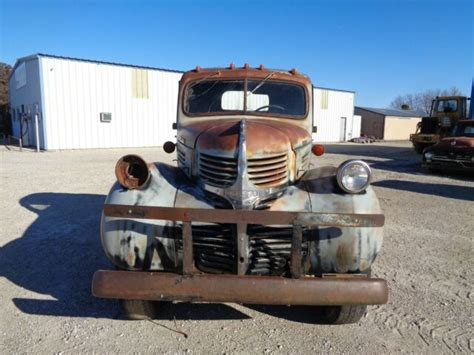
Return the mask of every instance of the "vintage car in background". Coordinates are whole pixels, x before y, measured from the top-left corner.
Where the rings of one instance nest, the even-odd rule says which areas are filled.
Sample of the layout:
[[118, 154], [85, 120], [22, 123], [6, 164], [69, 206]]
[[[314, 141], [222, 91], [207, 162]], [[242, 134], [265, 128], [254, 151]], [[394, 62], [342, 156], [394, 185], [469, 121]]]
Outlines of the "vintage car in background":
[[441, 139], [438, 143], [425, 149], [423, 153], [423, 165], [431, 170], [442, 170], [457, 171], [474, 173], [474, 120], [462, 120], [458, 122], [449, 136]]
[[147, 163], [137, 155], [126, 155], [118, 161], [115, 172], [117, 179], [106, 200], [101, 223], [101, 241], [106, 254], [119, 270], [102, 270], [95, 272], [91, 291], [98, 297], [121, 299], [124, 310], [130, 318], [141, 319], [154, 316], [161, 301], [208, 302], [231, 302], [247, 304], [308, 305], [320, 306], [323, 322], [338, 324], [357, 322], [365, 313], [367, 305], [387, 303], [388, 291], [386, 280], [370, 277], [371, 266], [382, 246], [384, 217], [375, 194], [370, 185], [372, 171], [365, 162], [358, 160], [345, 161], [338, 167], [324, 166], [317, 161], [325, 148], [312, 142], [313, 122], [312, 82], [294, 69], [290, 71], [232, 66], [225, 68], [199, 68], [186, 72], [180, 82], [177, 121], [177, 142], [166, 142], [163, 147], [168, 154], [177, 151], [177, 167], [160, 162]]

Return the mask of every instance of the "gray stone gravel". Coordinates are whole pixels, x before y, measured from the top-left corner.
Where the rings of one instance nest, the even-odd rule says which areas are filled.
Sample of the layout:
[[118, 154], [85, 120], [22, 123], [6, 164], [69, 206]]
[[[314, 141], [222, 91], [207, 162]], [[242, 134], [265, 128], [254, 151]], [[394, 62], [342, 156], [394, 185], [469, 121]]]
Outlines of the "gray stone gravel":
[[[1, 204], [0, 215], [0, 353], [79, 353], [90, 352], [131, 353], [206, 353], [219, 354], [242, 353], [387, 352], [468, 353], [473, 351], [473, 279], [474, 181], [472, 177], [453, 175], [430, 175], [419, 167], [419, 156], [405, 143], [377, 143], [368, 145], [346, 144], [327, 145], [327, 154], [313, 160], [314, 164], [337, 164], [349, 158], [364, 158], [371, 164], [375, 175], [374, 185], [386, 217], [384, 247], [373, 267], [373, 275], [389, 280], [390, 300], [388, 305], [372, 307], [359, 324], [344, 326], [328, 326], [315, 324], [314, 310], [310, 307], [245, 306], [233, 304], [180, 304], [165, 306], [160, 317], [154, 321], [127, 321], [122, 318], [117, 302], [92, 298], [90, 294], [91, 276], [96, 269], [111, 267], [101, 249], [98, 233], [101, 206], [114, 178], [113, 170], [116, 160], [124, 154], [137, 153], [149, 161], [172, 159], [159, 149], [88, 150], [37, 153], [30, 151], [18, 152], [16, 148], [0, 147]], [[173, 330], [185, 331], [187, 338]]]

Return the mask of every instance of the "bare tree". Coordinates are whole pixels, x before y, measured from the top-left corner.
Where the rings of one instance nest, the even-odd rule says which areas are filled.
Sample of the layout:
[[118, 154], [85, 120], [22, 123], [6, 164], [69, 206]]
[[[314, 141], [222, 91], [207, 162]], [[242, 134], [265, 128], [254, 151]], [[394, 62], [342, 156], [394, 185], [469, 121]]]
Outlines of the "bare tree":
[[442, 90], [438, 89], [425, 90], [425, 91], [413, 94], [401, 95], [398, 96], [391, 102], [390, 107], [398, 109], [404, 108], [408, 106], [410, 110], [420, 113], [424, 115], [429, 115], [430, 113], [432, 101], [436, 96], [461, 96], [462, 94], [461, 90], [456, 87], [451, 87], [450, 89], [446, 89]]

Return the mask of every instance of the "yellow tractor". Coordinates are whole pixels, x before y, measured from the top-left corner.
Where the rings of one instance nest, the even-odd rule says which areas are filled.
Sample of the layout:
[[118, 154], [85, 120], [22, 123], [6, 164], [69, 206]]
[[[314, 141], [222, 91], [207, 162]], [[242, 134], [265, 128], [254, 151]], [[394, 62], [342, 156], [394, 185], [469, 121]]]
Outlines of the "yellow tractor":
[[436, 98], [432, 101], [430, 117], [422, 117], [422, 121], [418, 123], [416, 131], [414, 134], [410, 134], [410, 140], [413, 144], [415, 151], [420, 155], [426, 147], [436, 144], [439, 140], [449, 134], [453, 127], [459, 120], [467, 118], [467, 102], [468, 98], [464, 96], [441, 96]]

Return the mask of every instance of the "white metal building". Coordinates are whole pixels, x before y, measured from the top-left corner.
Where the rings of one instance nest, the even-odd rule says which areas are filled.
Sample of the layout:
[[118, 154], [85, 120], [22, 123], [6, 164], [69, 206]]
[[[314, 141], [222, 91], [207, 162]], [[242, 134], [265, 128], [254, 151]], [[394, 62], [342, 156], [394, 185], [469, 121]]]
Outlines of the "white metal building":
[[47, 150], [64, 149], [160, 146], [166, 141], [175, 139], [172, 124], [176, 119], [178, 84], [182, 72], [68, 58], [39, 54], [19, 59], [16, 63], [9, 82], [14, 136], [20, 137], [20, 118], [24, 116], [23, 132], [25, 145], [35, 145], [34, 122], [34, 114], [38, 111], [40, 119], [40, 147]]
[[[178, 85], [182, 72], [178, 71], [39, 54], [17, 59], [9, 81], [13, 134], [16, 138], [22, 136], [24, 145], [36, 146], [35, 129], [35, 114], [39, 121], [39, 140], [42, 149], [51, 150], [96, 148], [161, 146], [167, 140], [174, 140], [175, 132], [171, 128], [176, 119]], [[360, 135], [360, 119], [354, 119], [354, 92], [314, 87], [314, 109], [315, 125], [319, 128], [312, 138], [319, 142], [331, 142], [344, 141]]]
[[313, 99], [314, 101], [314, 123], [317, 127], [317, 133], [313, 135], [313, 139], [317, 142], [344, 142], [360, 136], [360, 130], [361, 120], [360, 116], [354, 116], [354, 92], [350, 91], [331, 89], [318, 87], [314, 87]]

